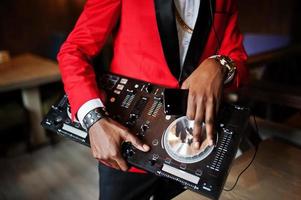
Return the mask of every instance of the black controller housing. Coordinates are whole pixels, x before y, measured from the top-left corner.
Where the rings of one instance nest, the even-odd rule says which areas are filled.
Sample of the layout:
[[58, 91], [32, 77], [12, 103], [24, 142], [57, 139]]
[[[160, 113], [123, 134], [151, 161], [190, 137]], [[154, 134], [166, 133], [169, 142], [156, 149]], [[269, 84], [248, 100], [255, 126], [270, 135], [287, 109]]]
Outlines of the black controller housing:
[[[225, 104], [221, 106], [217, 119], [216, 126], [216, 131], [218, 135], [214, 149], [209, 156], [199, 162], [189, 164], [178, 162], [169, 157], [162, 143], [162, 135], [172, 121], [180, 116], [174, 116], [166, 115], [164, 111], [164, 102], [163, 100], [164, 88], [156, 85], [133, 79], [113, 74], [105, 74], [100, 78], [99, 83], [100, 87], [105, 91], [107, 97], [106, 102], [106, 108], [109, 116], [120, 123], [129, 128], [129, 130], [143, 141], [151, 146], [151, 150], [146, 153], [139, 151], [129, 144], [125, 143], [122, 148], [123, 154], [129, 164], [160, 176], [175, 180], [181, 183], [189, 189], [214, 199], [218, 199], [221, 193], [231, 165], [248, 122], [249, 114], [249, 109], [235, 105]], [[81, 126], [79, 122], [74, 122], [70, 119], [68, 99], [66, 95], [53, 106], [42, 122], [43, 127], [89, 147], [89, 139], [86, 130]]]

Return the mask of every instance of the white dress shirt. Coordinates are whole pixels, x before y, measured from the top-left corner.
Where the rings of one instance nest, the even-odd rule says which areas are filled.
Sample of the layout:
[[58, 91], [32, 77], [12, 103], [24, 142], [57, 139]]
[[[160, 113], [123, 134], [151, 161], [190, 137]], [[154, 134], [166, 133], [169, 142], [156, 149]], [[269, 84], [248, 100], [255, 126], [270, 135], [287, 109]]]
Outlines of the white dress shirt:
[[[197, 19], [200, 3], [200, 0], [174, 0], [176, 8], [184, 22], [191, 28], [194, 29], [195, 24]], [[184, 30], [178, 22], [176, 23], [177, 29], [179, 42], [180, 64], [180, 65], [182, 69], [184, 63], [187, 52], [190, 42], [192, 34]], [[102, 107], [104, 106], [100, 99], [96, 98], [88, 101], [82, 105], [79, 109], [77, 113], [77, 117], [80, 123], [84, 126], [83, 122], [83, 118], [85, 117], [88, 112], [98, 107]]]
[[[200, 4], [200, 0], [175, 0], [175, 5], [183, 21], [193, 30], [197, 19]], [[180, 65], [182, 69], [185, 59], [190, 42], [192, 34], [184, 30], [178, 22], [176, 23], [177, 27], [179, 43], [180, 61]]]

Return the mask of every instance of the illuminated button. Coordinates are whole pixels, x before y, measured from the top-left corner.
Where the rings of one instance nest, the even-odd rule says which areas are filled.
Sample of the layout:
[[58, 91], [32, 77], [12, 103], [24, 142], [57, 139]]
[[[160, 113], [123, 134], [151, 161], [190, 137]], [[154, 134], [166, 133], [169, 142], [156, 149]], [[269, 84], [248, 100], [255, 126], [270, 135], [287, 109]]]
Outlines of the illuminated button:
[[126, 84], [128, 81], [128, 79], [122, 78], [120, 81], [121, 84]]
[[165, 119], [168, 120], [172, 119], [171, 118], [171, 116], [170, 115], [166, 115]]
[[159, 143], [158, 139], [154, 139], [152, 142], [153, 147], [154, 146], [157, 146]]
[[171, 162], [171, 158], [167, 157], [165, 160], [165, 163], [170, 164]]
[[180, 169], [181, 169], [185, 170], [187, 166], [186, 164], [181, 163], [180, 165]]
[[138, 89], [136, 88], [139, 88], [139, 86], [140, 85], [136, 84], [135, 83], [134, 88]]
[[116, 94], [120, 94], [122, 92], [119, 90], [114, 90], [115, 95]]
[[152, 160], [157, 160], [159, 157], [159, 155], [157, 154], [153, 154], [152, 156]]
[[197, 169], [195, 172], [196, 175], [201, 176], [203, 172], [202, 171], [201, 169]]
[[125, 85], [118, 84], [117, 87], [118, 90], [123, 90], [124, 86]]
[[212, 191], [212, 185], [208, 184], [206, 182], [204, 183], [202, 188], [208, 191]]

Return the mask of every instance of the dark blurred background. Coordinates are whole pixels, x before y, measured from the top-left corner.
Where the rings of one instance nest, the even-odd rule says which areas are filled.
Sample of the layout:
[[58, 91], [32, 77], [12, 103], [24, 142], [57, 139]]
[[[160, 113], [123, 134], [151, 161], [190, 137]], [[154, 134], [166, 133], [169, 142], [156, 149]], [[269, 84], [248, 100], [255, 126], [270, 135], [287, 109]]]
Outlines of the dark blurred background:
[[[50, 50], [56, 49], [75, 24], [76, 20], [80, 13], [86, 0], [29, 0], [25, 1], [19, 0], [1, 0], [0, 5], [0, 48], [9, 50], [12, 55], [23, 53], [29, 51], [54, 58], [55, 53]], [[288, 0], [284, 1], [276, 0], [245, 0], [239, 1], [240, 21], [240, 27], [243, 33], [266, 34], [277, 35], [289, 37], [291, 42], [296, 42], [300, 41], [300, 11], [299, 13], [300, 3], [298, 0]]]
[[[297, 59], [300, 54], [300, 38], [301, 32], [300, 23], [301, 15], [299, 11], [300, 7], [300, 1], [296, 0], [288, 0], [284, 1], [276, 0], [243, 0], [239, 1], [239, 10], [240, 14], [239, 25], [245, 37], [244, 43], [248, 54], [252, 58], [249, 64], [251, 72], [252, 78], [283, 84], [286, 86], [300, 86], [300, 61]], [[8, 51], [11, 57], [24, 53], [30, 52], [55, 61], [60, 46], [72, 29], [83, 7], [85, 0], [1, 0], [0, 5], [0, 50], [4, 50]], [[296, 113], [294, 108], [287, 106], [283, 108], [279, 103], [267, 106], [258, 102], [252, 102], [255, 106], [254, 110], [262, 117], [268, 117], [276, 121], [286, 117], [286, 114]], [[272, 54], [267, 57], [259, 57], [257, 56], [276, 51], [281, 54]], [[106, 53], [102, 58], [106, 64], [111, 53]], [[106, 49], [109, 49], [108, 44]]]
[[76, 20], [80, 13], [84, 4], [85, 0], [30, 0], [26, 1], [20, 0], [1, 0], [0, 5], [0, 43], [1, 49], [8, 49], [12, 55], [14, 55], [26, 52], [32, 52], [53, 58], [55, 58], [55, 51], [68, 33], [74, 25]]

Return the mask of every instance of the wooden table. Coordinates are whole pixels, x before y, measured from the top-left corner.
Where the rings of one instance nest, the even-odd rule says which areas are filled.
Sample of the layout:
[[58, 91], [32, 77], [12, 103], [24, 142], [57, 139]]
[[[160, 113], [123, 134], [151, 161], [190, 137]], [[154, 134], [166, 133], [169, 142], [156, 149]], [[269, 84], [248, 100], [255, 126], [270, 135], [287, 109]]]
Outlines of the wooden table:
[[58, 66], [55, 62], [32, 54], [24, 54], [13, 58], [8, 62], [0, 64], [0, 92], [4, 92], [14, 90], [21, 89], [23, 103], [29, 114], [31, 124], [30, 141], [32, 145], [38, 145], [46, 142], [47, 140], [45, 132], [40, 125], [42, 118], [41, 102], [39, 90], [39, 86], [43, 84], [59, 81], [60, 77]]
[[[266, 140], [260, 144], [255, 160], [248, 170], [242, 175], [236, 187], [230, 192], [223, 191], [220, 198], [222, 200], [235, 200], [233, 199], [242, 200], [246, 199], [249, 200], [267, 200], [271, 199], [276, 200], [301, 200], [301, 149], [287, 144], [272, 140]], [[225, 187], [228, 188], [232, 186], [237, 176], [247, 165], [253, 155], [254, 151], [252, 150], [244, 154], [235, 161], [227, 180]], [[202, 200], [209, 199], [190, 191], [186, 191], [172, 200]]]

